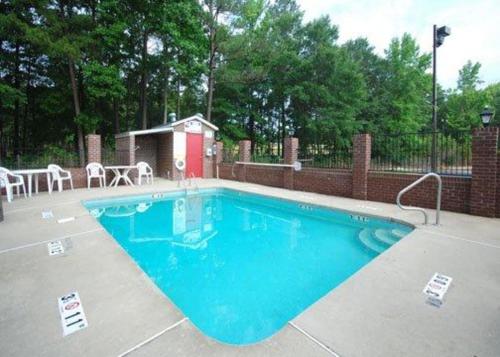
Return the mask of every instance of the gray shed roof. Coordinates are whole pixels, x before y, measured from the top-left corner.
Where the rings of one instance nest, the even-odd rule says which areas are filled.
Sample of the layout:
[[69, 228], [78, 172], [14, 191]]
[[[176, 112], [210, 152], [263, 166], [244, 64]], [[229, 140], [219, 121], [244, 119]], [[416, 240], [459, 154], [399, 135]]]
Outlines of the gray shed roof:
[[175, 126], [179, 125], [192, 120], [196, 120], [201, 122], [212, 129], [218, 132], [219, 128], [218, 127], [209, 122], [199, 115], [195, 115], [171, 123], [159, 125], [154, 127], [150, 129], [131, 131], [117, 134], [114, 136], [117, 138], [129, 136], [133, 136], [151, 134], [170, 132], [173, 132]]

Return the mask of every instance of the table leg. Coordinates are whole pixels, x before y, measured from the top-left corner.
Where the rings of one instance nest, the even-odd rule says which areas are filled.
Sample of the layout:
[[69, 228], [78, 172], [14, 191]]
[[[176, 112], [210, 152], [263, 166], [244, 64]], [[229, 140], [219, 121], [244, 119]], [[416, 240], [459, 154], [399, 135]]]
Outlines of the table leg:
[[134, 186], [133, 182], [131, 180], [128, 176], [128, 174], [130, 170], [131, 169], [128, 169], [124, 170], [123, 174], [123, 178], [126, 184], [131, 185], [129, 186]]
[[27, 174], [28, 184], [28, 196], [31, 197], [32, 195], [32, 174]]
[[39, 190], [38, 177], [38, 173], [36, 173], [34, 174], [35, 186], [35, 192], [37, 195]]
[[49, 172], [48, 171], [46, 175], [47, 179], [47, 188], [50, 195], [52, 192], [52, 186], [50, 180], [51, 182], [51, 177]]
[[113, 170], [113, 171], [115, 175], [114, 182], [114, 186], [112, 187], [117, 187], [119, 183], [119, 181], [121, 177], [120, 170], [116, 169]]

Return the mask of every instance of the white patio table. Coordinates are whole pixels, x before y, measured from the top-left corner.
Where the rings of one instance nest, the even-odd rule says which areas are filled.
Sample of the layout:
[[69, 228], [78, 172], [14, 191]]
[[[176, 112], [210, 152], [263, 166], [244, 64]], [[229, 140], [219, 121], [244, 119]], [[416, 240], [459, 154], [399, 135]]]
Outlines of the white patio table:
[[50, 195], [52, 192], [52, 188], [50, 182], [51, 175], [51, 171], [47, 169], [21, 169], [19, 170], [12, 170], [13, 174], [24, 175], [27, 177], [28, 190], [28, 194], [31, 198], [32, 194], [32, 182], [34, 176], [35, 188], [35, 193], [38, 194], [38, 190], [39, 186], [38, 181], [38, 176], [41, 174], [46, 174], [47, 178], [48, 191]]
[[130, 170], [135, 169], [136, 169], [136, 166], [120, 165], [116, 165], [118, 166], [105, 166], [105, 169], [113, 171], [113, 172], [115, 176], [109, 185], [110, 187], [112, 186], [117, 187], [120, 180], [122, 178], [126, 185], [129, 185], [134, 186], [133, 182], [132, 182], [128, 176]]

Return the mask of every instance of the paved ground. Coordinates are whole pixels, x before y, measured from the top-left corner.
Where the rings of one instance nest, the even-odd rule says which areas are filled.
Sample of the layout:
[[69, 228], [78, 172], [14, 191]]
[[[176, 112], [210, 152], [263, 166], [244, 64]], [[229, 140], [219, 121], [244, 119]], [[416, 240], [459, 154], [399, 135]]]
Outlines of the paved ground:
[[[500, 356], [500, 220], [443, 212], [441, 226], [421, 226], [422, 216], [417, 212], [403, 212], [393, 205], [306, 193], [222, 180], [205, 180], [199, 185], [230, 187], [339, 208], [400, 219], [417, 225], [417, 229], [393, 247], [382, 254], [337, 288], [305, 311], [276, 335], [259, 344], [243, 347], [221, 345], [200, 333], [134, 263], [79, 202], [84, 199], [177, 189], [175, 183], [160, 179], [152, 186], [66, 191], [51, 195], [43, 194], [27, 199], [17, 199], [11, 204], [4, 202], [5, 220], [0, 226], [0, 356], [79, 356], [118, 356], [125, 353], [131, 356], [323, 356], [339, 355], [344, 356]], [[78, 289], [90, 327], [63, 338], [56, 298]], [[454, 281], [441, 309], [426, 304], [422, 289], [435, 271], [454, 277]], [[61, 256], [48, 257], [46, 241], [63, 239], [67, 252]], [[51, 208], [55, 217], [47, 220], [41, 219], [41, 210]], [[76, 215], [76, 221], [58, 225], [56, 219]]]

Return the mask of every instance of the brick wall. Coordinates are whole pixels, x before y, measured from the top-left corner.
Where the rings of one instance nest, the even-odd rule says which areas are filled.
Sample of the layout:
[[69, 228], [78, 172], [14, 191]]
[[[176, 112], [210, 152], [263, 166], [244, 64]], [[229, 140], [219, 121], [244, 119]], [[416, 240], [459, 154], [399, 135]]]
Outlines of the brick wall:
[[497, 170], [496, 189], [496, 217], [500, 217], [500, 152], [498, 152], [497, 155]]
[[116, 160], [118, 164], [123, 165], [135, 165], [135, 136], [131, 135], [126, 135], [128, 136], [116, 137]]
[[473, 133], [472, 158], [472, 175], [470, 209], [471, 214], [489, 217], [494, 217], [497, 209], [496, 196], [497, 198], [497, 161], [498, 135], [499, 129], [496, 127], [481, 129], [476, 129]]
[[[395, 203], [397, 195], [401, 190], [422, 176], [415, 174], [406, 174], [379, 172], [369, 172], [368, 174], [368, 186], [367, 199], [371, 201], [378, 201], [390, 203]], [[462, 177], [442, 176], [442, 209], [457, 212], [469, 212], [470, 193], [471, 181], [471, 177]], [[402, 199], [402, 204], [407, 205], [419, 206], [429, 208], [435, 208], [436, 204], [437, 182], [433, 179], [428, 179], [404, 195]]]
[[[202, 123], [203, 137], [203, 178], [213, 178], [215, 175], [214, 166], [215, 156], [207, 156], [207, 149], [212, 149], [213, 145], [215, 142], [214, 135], [214, 131], [210, 128], [203, 124]], [[211, 137], [207, 137], [206, 132], [211, 131]]]
[[359, 134], [354, 136], [353, 145], [353, 174], [352, 178], [353, 182], [353, 189], [352, 194], [353, 198], [366, 200], [367, 198], [368, 185], [367, 178], [368, 171], [370, 167], [371, 151], [371, 136], [368, 134]]
[[101, 136], [96, 134], [90, 134], [86, 136], [87, 144], [87, 160], [90, 164], [90, 162], [94, 162], [101, 163]]
[[[284, 140], [284, 164], [293, 164], [297, 161], [298, 155], [298, 139], [291, 137], [286, 137]], [[294, 169], [290, 167], [288, 168], [283, 168], [283, 184], [284, 188], [290, 189], [294, 189]]]
[[[347, 197], [352, 197], [395, 204], [398, 193], [423, 175], [419, 174], [399, 173], [369, 171], [370, 148], [371, 144], [369, 136], [361, 135], [355, 139], [355, 147], [353, 151], [354, 166], [353, 170], [344, 170], [305, 168], [300, 171], [287, 171], [287, 168], [259, 166], [252, 166], [234, 165], [235, 178], [232, 174], [233, 164], [219, 164], [219, 178], [244, 181], [276, 187], [287, 188], [287, 172], [292, 174], [293, 189], [298, 190]], [[497, 151], [498, 129], [489, 128], [479, 130], [474, 133], [472, 166], [473, 164], [473, 177], [453, 176], [442, 176], [442, 209], [450, 211], [480, 215], [500, 217], [500, 155]], [[435, 180], [429, 179], [404, 195], [402, 200], [402, 204], [431, 208], [435, 208], [436, 202], [437, 185]], [[251, 143], [243, 140], [240, 144], [240, 161], [250, 161], [249, 149]], [[474, 211], [474, 202], [478, 202]], [[475, 198], [474, 188], [478, 194]]]
[[352, 197], [352, 174], [350, 170], [337, 170], [305, 168], [304, 170], [294, 172], [294, 189], [296, 190], [312, 192], [337, 196]]
[[173, 133], [165, 133], [163, 134], [158, 134], [157, 159], [157, 176], [164, 177], [172, 178], [173, 172]]
[[157, 164], [158, 138], [157, 140], [158, 135], [140, 135], [135, 137], [135, 143], [136, 147], [139, 146], [135, 152], [135, 162], [137, 163], [143, 161], [148, 163], [152, 167], [154, 175], [157, 176], [158, 169]]

